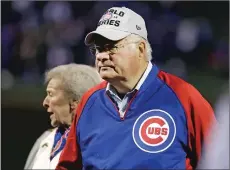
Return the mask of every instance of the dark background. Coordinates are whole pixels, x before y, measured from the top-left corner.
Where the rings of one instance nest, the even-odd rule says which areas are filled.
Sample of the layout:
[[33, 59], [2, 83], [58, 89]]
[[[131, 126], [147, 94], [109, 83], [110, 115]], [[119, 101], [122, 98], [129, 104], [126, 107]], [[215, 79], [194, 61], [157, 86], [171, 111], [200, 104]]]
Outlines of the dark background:
[[[195, 86], [210, 103], [213, 107], [217, 99], [225, 86], [228, 86], [229, 74], [228, 76], [229, 64], [228, 54], [229, 42], [229, 5], [227, 1], [223, 2], [212, 2], [204, 1], [164, 3], [158, 2], [100, 2], [96, 1], [76, 2], [53, 2], [52, 5], [46, 1], [40, 2], [33, 2], [30, 4], [24, 4], [19, 1], [15, 3], [3, 1], [1, 4], [1, 34], [2, 84], [1, 88], [2, 92], [2, 169], [23, 169], [24, 164], [30, 150], [36, 139], [48, 128], [50, 128], [48, 115], [42, 107], [42, 102], [45, 95], [45, 88], [43, 84], [43, 75], [46, 70], [55, 66], [72, 62], [88, 64], [93, 65], [94, 60], [90, 55], [84, 44], [84, 37], [90, 31], [94, 30], [98, 21], [107, 8], [124, 5], [132, 9], [143, 16], [146, 21], [149, 36], [149, 40], [153, 49], [153, 62], [157, 63], [159, 67], [184, 79]], [[67, 16], [68, 10], [72, 15]]]

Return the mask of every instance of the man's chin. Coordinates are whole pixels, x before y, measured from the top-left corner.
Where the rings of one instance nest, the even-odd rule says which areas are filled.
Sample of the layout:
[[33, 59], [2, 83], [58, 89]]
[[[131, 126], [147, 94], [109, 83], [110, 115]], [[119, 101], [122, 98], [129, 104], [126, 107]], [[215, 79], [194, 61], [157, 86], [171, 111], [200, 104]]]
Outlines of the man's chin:
[[111, 75], [101, 75], [101, 78], [106, 81], [110, 83], [115, 83], [116, 82], [125, 80], [124, 77], [122, 77], [115, 75], [117, 76]]
[[101, 73], [100, 75], [102, 79], [107, 81], [115, 79], [115, 76], [114, 76], [110, 74], [105, 73]]

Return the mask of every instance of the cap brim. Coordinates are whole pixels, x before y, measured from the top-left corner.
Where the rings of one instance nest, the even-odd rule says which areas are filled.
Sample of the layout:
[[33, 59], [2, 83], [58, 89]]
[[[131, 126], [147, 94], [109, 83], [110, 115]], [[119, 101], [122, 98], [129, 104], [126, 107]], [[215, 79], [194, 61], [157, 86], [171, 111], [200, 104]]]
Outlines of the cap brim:
[[126, 37], [131, 34], [131, 33], [118, 30], [111, 29], [105, 28], [107, 29], [99, 29], [95, 31], [93, 31], [87, 34], [85, 38], [85, 44], [88, 45], [92, 44], [94, 40], [94, 35], [100, 35], [108, 39], [113, 41], [117, 41], [122, 39]]

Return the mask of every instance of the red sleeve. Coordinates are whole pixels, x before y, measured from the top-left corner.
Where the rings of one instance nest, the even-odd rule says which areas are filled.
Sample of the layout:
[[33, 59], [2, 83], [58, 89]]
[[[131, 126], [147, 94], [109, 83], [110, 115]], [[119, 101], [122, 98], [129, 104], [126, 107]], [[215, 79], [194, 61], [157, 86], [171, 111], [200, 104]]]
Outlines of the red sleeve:
[[185, 111], [187, 119], [188, 137], [188, 149], [186, 163], [186, 169], [196, 169], [197, 165], [200, 160], [202, 151], [204, 145], [207, 145], [208, 141], [209, 133], [211, 132], [211, 128], [216, 121], [213, 109], [210, 105], [197, 90], [193, 86], [178, 78], [169, 74], [165, 73], [161, 71], [159, 77], [164, 81], [165, 81], [168, 86], [172, 88], [172, 89], [176, 94], [180, 101]]
[[77, 124], [83, 109], [88, 99], [95, 91], [100, 89], [106, 87], [107, 82], [102, 82], [102, 83], [91, 89], [89, 91], [85, 93], [77, 107], [76, 114], [73, 122], [70, 128], [70, 132], [69, 132], [65, 147], [64, 148], [60, 156], [60, 158], [58, 163], [56, 167], [56, 170], [70, 170], [74, 169], [75, 170], [82, 169], [82, 160], [80, 150], [77, 139], [77, 128], [76, 130]]
[[211, 131], [213, 124], [216, 123], [216, 119], [212, 108], [210, 105], [194, 87], [190, 85], [191, 86], [188, 85], [187, 89], [190, 93], [189, 100], [189, 104], [185, 104], [183, 103], [187, 103], [183, 101], [182, 102], [186, 111], [187, 119], [187, 123], [189, 134], [188, 139], [189, 137], [189, 145], [190, 151], [191, 151], [189, 156], [191, 160], [187, 160], [187, 164], [189, 164], [196, 168], [198, 163], [200, 160], [202, 152], [203, 147], [208, 143], [209, 134]]

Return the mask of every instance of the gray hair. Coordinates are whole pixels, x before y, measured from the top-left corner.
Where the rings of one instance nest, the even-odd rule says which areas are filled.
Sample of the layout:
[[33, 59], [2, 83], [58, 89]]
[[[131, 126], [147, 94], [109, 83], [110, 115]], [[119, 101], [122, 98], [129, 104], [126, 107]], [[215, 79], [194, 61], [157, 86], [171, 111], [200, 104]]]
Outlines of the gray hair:
[[150, 44], [148, 40], [145, 39], [140, 36], [135, 34], [132, 34], [126, 37], [129, 39], [131, 39], [137, 41], [144, 40], [146, 44], [146, 52], [147, 56], [146, 56], [148, 61], [151, 61], [152, 57], [152, 49]]
[[100, 83], [102, 80], [96, 69], [90, 66], [81, 64], [77, 64], [71, 63], [72, 64], [61, 65], [53, 68], [47, 72], [46, 71], [45, 78], [45, 83], [47, 83], [53, 78], [61, 80], [63, 89], [66, 93], [69, 98], [76, 100], [80, 100], [80, 99], [84, 93], [94, 86]]

